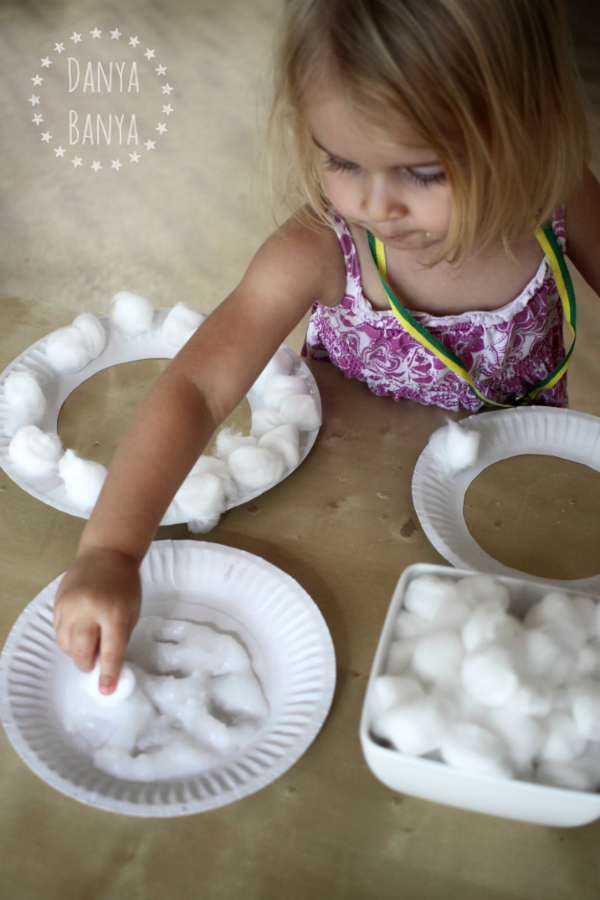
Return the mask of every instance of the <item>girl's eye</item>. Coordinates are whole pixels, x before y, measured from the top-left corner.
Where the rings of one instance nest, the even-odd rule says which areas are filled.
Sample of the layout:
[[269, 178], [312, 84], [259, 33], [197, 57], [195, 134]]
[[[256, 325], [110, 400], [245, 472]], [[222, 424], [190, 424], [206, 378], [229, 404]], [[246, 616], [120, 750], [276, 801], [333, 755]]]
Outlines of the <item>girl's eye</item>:
[[406, 171], [413, 181], [422, 186], [430, 186], [434, 184], [444, 183], [446, 180], [446, 173], [443, 171], [432, 172], [425, 170], [421, 171], [415, 168], [407, 168]]
[[327, 155], [325, 162], [325, 167], [330, 171], [354, 171], [359, 168], [356, 164], [341, 160]]

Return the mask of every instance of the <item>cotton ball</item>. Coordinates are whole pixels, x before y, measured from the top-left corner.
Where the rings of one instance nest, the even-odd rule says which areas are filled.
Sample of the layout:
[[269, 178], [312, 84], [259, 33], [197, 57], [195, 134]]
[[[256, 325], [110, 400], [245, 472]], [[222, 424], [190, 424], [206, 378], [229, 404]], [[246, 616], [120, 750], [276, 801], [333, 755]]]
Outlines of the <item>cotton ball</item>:
[[112, 707], [117, 706], [124, 702], [133, 692], [136, 686], [136, 678], [134, 672], [130, 666], [122, 665], [116, 689], [110, 694], [106, 695], [101, 693], [99, 689], [100, 665], [100, 660], [97, 659], [95, 666], [89, 673], [80, 674], [81, 684], [83, 689], [99, 706], [106, 707]]
[[425, 620], [413, 613], [403, 609], [399, 613], [394, 626], [394, 637], [399, 639], [415, 637], [427, 633], [430, 629], [430, 624]]
[[479, 702], [490, 707], [500, 706], [507, 702], [516, 692], [519, 682], [509, 651], [504, 647], [498, 644], [487, 644], [468, 654], [463, 661], [461, 668], [461, 679], [466, 690]]
[[397, 675], [408, 669], [411, 663], [413, 651], [417, 641], [413, 638], [403, 640], [396, 640], [391, 643], [389, 647], [385, 667], [386, 674]]
[[82, 332], [73, 324], [56, 330], [47, 336], [45, 344], [46, 355], [49, 363], [58, 372], [68, 374], [77, 372], [84, 368], [91, 360], [90, 352], [84, 340]]
[[150, 301], [142, 297], [126, 291], [122, 291], [113, 296], [110, 314], [110, 320], [114, 326], [124, 333], [131, 336], [137, 336], [152, 329], [154, 309]]
[[451, 581], [441, 579], [433, 575], [422, 575], [410, 581], [407, 587], [404, 599], [404, 606], [407, 610], [428, 621], [432, 620], [438, 612], [441, 606], [448, 601], [457, 597], [457, 590]]
[[600, 761], [581, 757], [579, 759], [569, 762], [544, 761], [539, 764], [536, 774], [536, 779], [538, 783], [548, 786], [580, 791], [592, 792], [597, 790], [600, 786]]
[[378, 718], [373, 724], [373, 730], [377, 737], [388, 740], [398, 751], [409, 755], [421, 755], [434, 751], [439, 747], [447, 726], [446, 720], [440, 708], [440, 704], [430, 697], [423, 697], [392, 708]]
[[297, 467], [300, 461], [299, 442], [299, 435], [298, 430], [294, 425], [288, 424], [284, 424], [263, 435], [259, 441], [259, 446], [281, 456], [285, 463], [286, 467], [293, 469]]
[[537, 772], [537, 782], [549, 785], [573, 790], [592, 791], [600, 789], [600, 746], [595, 743], [589, 743], [583, 753], [576, 760], [569, 762], [544, 761], [539, 764]]
[[84, 346], [89, 356], [89, 361], [97, 358], [104, 351], [107, 341], [107, 334], [100, 320], [95, 315], [85, 312], [77, 316], [72, 325], [79, 331]]
[[284, 424], [282, 417], [277, 410], [269, 409], [261, 409], [252, 412], [252, 421], [250, 434], [258, 440], [265, 434]]
[[285, 348], [279, 348], [267, 364], [255, 382], [252, 389], [258, 392], [262, 393], [269, 378], [276, 375], [281, 376], [286, 376], [291, 373], [293, 366], [293, 359]]
[[424, 689], [414, 678], [388, 675], [383, 675], [376, 679], [373, 686], [372, 705], [372, 717], [376, 718], [395, 706], [399, 706], [424, 696]]
[[226, 499], [230, 498], [235, 494], [236, 490], [233, 480], [230, 475], [228, 466], [225, 460], [210, 456], [201, 455], [192, 468], [190, 475], [196, 475], [208, 473], [218, 476], [222, 482], [224, 495]]
[[449, 420], [446, 426], [438, 430], [430, 437], [428, 445], [434, 461], [443, 477], [448, 477], [461, 470], [473, 465], [476, 461], [480, 437], [479, 433], [457, 423]]
[[507, 643], [512, 643], [523, 628], [517, 620], [507, 614], [501, 604], [496, 600], [489, 600], [474, 609], [462, 626], [462, 637], [465, 648], [469, 652], [486, 643], [497, 641]]
[[469, 604], [459, 596], [455, 598], [450, 598], [439, 608], [431, 622], [431, 626], [435, 628], [453, 628], [459, 632], [471, 613], [471, 608]]
[[464, 649], [459, 636], [452, 630], [440, 630], [421, 638], [417, 643], [414, 649], [412, 664], [414, 671], [426, 682], [435, 682], [450, 678], [456, 675], [464, 656]]
[[452, 727], [442, 740], [440, 750], [442, 758], [450, 766], [477, 774], [508, 778], [514, 777], [513, 769], [510, 763], [506, 746], [500, 738], [484, 727], [475, 723], [462, 722]]
[[234, 432], [231, 428], [221, 429], [217, 435], [215, 451], [218, 457], [227, 460], [233, 451], [241, 447], [257, 447], [257, 442], [256, 438], [249, 436], [245, 436], [238, 432]]
[[580, 620], [585, 630], [588, 639], [594, 638], [596, 634], [596, 624], [597, 604], [593, 601], [591, 597], [585, 596], [576, 596], [570, 599], [573, 605], [579, 614]]
[[99, 463], [79, 458], [73, 450], [68, 449], [58, 463], [59, 474], [64, 481], [67, 494], [72, 503], [83, 511], [90, 511], [95, 504], [102, 488], [107, 472], [106, 468]]
[[295, 394], [295, 395], [283, 397], [279, 407], [279, 412], [283, 420], [288, 423], [295, 425], [301, 432], [311, 432], [316, 430], [320, 427], [322, 419], [315, 398], [309, 394]]
[[276, 483], [282, 478], [284, 471], [284, 464], [282, 458], [263, 448], [250, 446], [242, 446], [232, 452], [228, 461], [231, 474], [235, 481], [244, 489], [255, 490], [268, 487]]
[[174, 500], [189, 523], [190, 530], [196, 533], [209, 531], [218, 523], [220, 516], [224, 509], [224, 499], [223, 482], [218, 475], [206, 472], [201, 474], [190, 475], [183, 483], [175, 496]]
[[567, 683], [575, 683], [588, 676], [596, 676], [600, 674], [600, 648], [595, 643], [587, 643], [582, 646], [575, 656], [575, 660], [573, 668], [567, 679]]
[[484, 574], [477, 574], [460, 580], [456, 583], [456, 587], [461, 597], [469, 603], [473, 608], [485, 602], [494, 602], [507, 612], [509, 607], [510, 597], [508, 589], [492, 576]]
[[265, 382], [263, 397], [263, 401], [266, 407], [278, 409], [282, 401], [286, 397], [307, 394], [309, 390], [306, 380], [300, 376], [280, 375], [271, 375]]
[[545, 718], [552, 710], [555, 704], [555, 690], [549, 685], [541, 681], [537, 682], [532, 681], [521, 683], [516, 692], [506, 705], [516, 713], [539, 718]]
[[518, 773], [523, 774], [531, 770], [537, 753], [541, 746], [543, 737], [542, 727], [533, 717], [517, 713], [512, 709], [502, 707], [488, 711], [485, 724], [503, 740], [508, 749], [510, 758]]
[[574, 671], [575, 663], [575, 656], [562, 646], [555, 633], [544, 628], [525, 629], [519, 634], [516, 645], [521, 668], [525, 673], [539, 678], [544, 677], [551, 683], [556, 686], [564, 684]]
[[574, 689], [572, 696], [572, 709], [573, 717], [581, 735], [589, 740], [600, 741], [600, 682], [590, 682]]
[[586, 747], [586, 739], [581, 733], [573, 717], [566, 712], [553, 711], [544, 722], [546, 733], [539, 752], [539, 760], [546, 761], [569, 762], [580, 757]]
[[581, 611], [570, 599], [567, 595], [559, 591], [551, 591], [543, 599], [529, 610], [525, 617], [524, 622], [526, 628], [538, 628], [542, 627], [553, 630], [561, 643], [573, 651], [578, 650], [585, 642], [588, 637], [586, 623], [586, 613]]
[[203, 314], [192, 309], [183, 302], [179, 302], [171, 309], [164, 320], [161, 329], [161, 333], [166, 342], [174, 346], [179, 348], [183, 347], [206, 318]]
[[36, 425], [26, 425], [19, 428], [11, 440], [8, 449], [9, 456], [18, 466], [33, 475], [45, 476], [55, 472], [60, 458], [63, 453], [62, 445], [57, 435], [43, 432]]
[[42, 419], [46, 409], [46, 400], [39, 384], [32, 372], [13, 372], [6, 379], [4, 389], [4, 395], [9, 407], [5, 421], [4, 431], [7, 436], [12, 436], [21, 426], [33, 424], [38, 425]]

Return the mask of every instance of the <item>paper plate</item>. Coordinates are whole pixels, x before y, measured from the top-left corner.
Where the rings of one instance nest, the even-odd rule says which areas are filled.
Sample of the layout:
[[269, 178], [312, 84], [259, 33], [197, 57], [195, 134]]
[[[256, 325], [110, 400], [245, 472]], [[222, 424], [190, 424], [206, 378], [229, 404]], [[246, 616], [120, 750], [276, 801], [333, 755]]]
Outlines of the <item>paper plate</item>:
[[563, 458], [600, 471], [600, 419], [577, 411], [539, 407], [525, 407], [474, 415], [462, 420], [460, 426], [480, 433], [480, 442], [476, 464], [448, 478], [441, 477], [428, 444], [418, 459], [413, 476], [412, 492], [415, 509], [425, 533], [437, 550], [456, 567], [515, 577], [525, 577], [531, 580], [592, 592], [600, 591], [600, 575], [576, 580], [558, 580], [539, 578], [504, 565], [487, 554], [471, 536], [464, 519], [464, 498], [470, 483], [487, 467], [503, 459], [525, 454], [545, 455]]
[[198, 541], [154, 542], [141, 568], [144, 599], [141, 616], [156, 615], [208, 624], [238, 636], [248, 651], [271, 708], [267, 722], [254, 738], [215, 768], [194, 777], [140, 783], [117, 779], [95, 768], [90, 757], [78, 747], [62, 726], [58, 708], [72, 662], [57, 646], [52, 625], [54, 597], [62, 575], [47, 586], [24, 610], [10, 633], [0, 659], [0, 714], [10, 741], [27, 765], [48, 784], [78, 801], [105, 810], [136, 816], [169, 817], [201, 812], [231, 803], [270, 784], [297, 761], [318, 733], [330, 708], [335, 682], [335, 654], [329, 631], [315, 603], [293, 578], [262, 559], [244, 551]]
[[[135, 337], [125, 335], [112, 325], [108, 316], [98, 317], [107, 333], [107, 345], [102, 354], [77, 373], [71, 374], [58, 373], [49, 364], [45, 350], [46, 336], [35, 343], [9, 365], [0, 376], [0, 466], [13, 481], [33, 496], [60, 510], [82, 518], [87, 518], [89, 514], [76, 507], [68, 497], [64, 483], [58, 475], [36, 476], [24, 471], [12, 461], [8, 453], [10, 439], [4, 431], [8, 407], [4, 393], [4, 385], [7, 377], [13, 372], [30, 372], [36, 376], [46, 399], [46, 412], [39, 426], [43, 431], [56, 434], [58, 417], [63, 403], [76, 388], [98, 372], [117, 364], [147, 359], [169, 359], [175, 355], [177, 349], [165, 341], [161, 333], [161, 325], [170, 309], [159, 309], [154, 311], [154, 324], [151, 331]], [[321, 400], [315, 380], [305, 363], [290, 348], [284, 347], [293, 360], [292, 375], [302, 375], [321, 413]], [[300, 463], [306, 458], [318, 435], [317, 430], [300, 433]], [[225, 508], [230, 509], [260, 495], [265, 490], [244, 491], [240, 489], [227, 503]], [[246, 395], [251, 411], [266, 408], [260, 391], [252, 389]], [[187, 521], [175, 513], [168, 511], [161, 524], [170, 525]], [[294, 470], [287, 468], [285, 478]]]

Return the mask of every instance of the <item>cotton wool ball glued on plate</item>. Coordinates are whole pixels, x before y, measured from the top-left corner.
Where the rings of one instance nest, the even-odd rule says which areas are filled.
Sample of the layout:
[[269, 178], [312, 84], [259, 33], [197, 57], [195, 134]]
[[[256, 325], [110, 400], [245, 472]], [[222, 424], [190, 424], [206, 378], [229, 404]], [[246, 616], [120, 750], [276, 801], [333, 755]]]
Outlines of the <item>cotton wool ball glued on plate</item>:
[[170, 310], [165, 319], [161, 328], [161, 333], [165, 340], [171, 345], [178, 348], [183, 347], [202, 323], [206, 317], [205, 315], [192, 309], [183, 302], [179, 302]]
[[380, 716], [373, 723], [373, 732], [378, 738], [387, 740], [399, 751], [408, 755], [422, 755], [438, 749], [447, 727], [447, 723], [439, 704], [435, 699], [426, 696], [392, 708]]
[[252, 412], [250, 435], [258, 440], [267, 433], [285, 424], [280, 414], [277, 410], [269, 409], [261, 409]]
[[241, 488], [249, 490], [258, 490], [272, 486], [282, 478], [284, 471], [284, 463], [281, 457], [263, 448], [250, 446], [242, 446], [232, 452], [228, 460], [230, 472], [235, 481]]
[[285, 348], [279, 348], [253, 384], [252, 390], [262, 393], [269, 378], [276, 375], [281, 376], [289, 376], [293, 368], [293, 359]]
[[263, 435], [259, 441], [259, 446], [268, 450], [281, 456], [287, 468], [292, 469], [296, 468], [300, 462], [299, 435], [298, 429], [294, 425], [288, 424], [284, 424]]
[[110, 314], [110, 320], [115, 327], [125, 334], [133, 337], [147, 332], [152, 329], [154, 310], [152, 304], [145, 298], [123, 290], [113, 296]]
[[46, 355], [49, 363], [55, 371], [65, 374], [71, 374], [82, 370], [91, 360], [91, 356], [81, 331], [73, 325], [70, 325], [52, 332], [47, 336], [45, 344]]
[[309, 388], [305, 379], [300, 376], [282, 375], [273, 375], [266, 379], [264, 387], [263, 398], [264, 405], [268, 408], [278, 409], [284, 398], [297, 395], [308, 394]]
[[43, 432], [36, 425], [25, 425], [18, 429], [10, 441], [8, 452], [10, 457], [15, 464], [32, 475], [45, 476], [53, 474], [56, 470], [63, 452], [63, 447], [57, 435]]
[[198, 475], [208, 473], [218, 476], [221, 480], [225, 499], [230, 499], [235, 494], [236, 489], [226, 461], [222, 459], [210, 456], [201, 455], [190, 471], [189, 475]]
[[225, 506], [223, 484], [221, 478], [215, 474], [207, 472], [188, 476], [176, 494], [174, 500], [175, 505], [180, 509], [191, 531], [195, 533], [203, 533], [211, 530], [218, 522]]
[[258, 442], [253, 436], [245, 436], [237, 432], [230, 428], [224, 428], [217, 434], [215, 450], [218, 457], [224, 460], [228, 460], [233, 451], [243, 447], [256, 447]]
[[310, 432], [314, 431], [320, 427], [322, 419], [315, 398], [309, 394], [295, 394], [283, 398], [279, 406], [279, 412], [284, 422], [295, 425], [299, 431], [306, 432]]
[[88, 312], [85, 312], [78, 315], [74, 320], [73, 325], [79, 332], [84, 346], [89, 356], [90, 361], [97, 358], [105, 349], [107, 341], [107, 334], [100, 320], [94, 315]]
[[11, 373], [6, 379], [4, 389], [4, 395], [9, 408], [5, 420], [4, 433], [11, 438], [20, 427], [26, 425], [39, 425], [44, 415], [46, 408], [46, 401], [40, 385], [34, 375], [29, 371]]
[[110, 694], [102, 694], [99, 689], [100, 667], [100, 661], [98, 658], [93, 669], [87, 673], [77, 672], [77, 678], [83, 689], [94, 701], [97, 705], [108, 708], [117, 706], [124, 702], [134, 691], [136, 684], [136, 677], [131, 667], [127, 665], [122, 665], [116, 689]]
[[68, 449], [59, 461], [58, 468], [59, 474], [64, 482], [68, 497], [75, 506], [83, 511], [89, 511], [94, 507], [103, 485], [107, 472], [106, 468], [98, 463], [80, 458], [73, 450]]
[[456, 422], [449, 420], [446, 426], [438, 430], [429, 439], [429, 446], [434, 462], [442, 476], [447, 477], [474, 464], [477, 458], [480, 436], [478, 432], [472, 431]]
[[501, 738], [482, 726], [475, 723], [463, 723], [452, 726], [442, 740], [440, 750], [443, 760], [449, 765], [459, 769], [469, 771], [477, 774], [508, 778], [514, 777], [514, 772], [509, 760], [507, 748]]

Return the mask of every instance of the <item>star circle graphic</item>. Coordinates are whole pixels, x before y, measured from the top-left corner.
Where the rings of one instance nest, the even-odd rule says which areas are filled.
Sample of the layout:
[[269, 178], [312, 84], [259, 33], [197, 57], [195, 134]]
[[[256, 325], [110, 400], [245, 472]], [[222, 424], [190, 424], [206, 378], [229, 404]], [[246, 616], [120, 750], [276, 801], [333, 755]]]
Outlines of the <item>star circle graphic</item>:
[[[40, 66], [37, 72], [31, 79], [34, 91], [27, 99], [33, 113], [32, 124], [37, 128], [43, 124], [47, 130], [40, 129], [40, 144], [45, 145], [55, 154], [54, 158], [71, 164], [71, 171], [91, 171], [96, 175], [101, 171], [116, 175], [133, 164], [138, 165], [145, 158], [147, 153], [156, 149], [159, 138], [170, 130], [164, 119], [176, 110], [171, 104], [171, 93], [174, 89], [166, 80], [168, 67], [157, 60], [155, 48], [147, 47], [137, 34], [128, 36], [117, 28], [106, 31], [96, 27], [88, 32], [75, 32], [64, 40], [55, 42], [52, 52], [40, 60]], [[107, 157], [102, 160], [97, 159], [99, 149], [94, 147], [86, 158], [84, 147], [77, 148], [77, 153], [71, 157], [52, 132], [52, 124], [45, 121], [45, 110], [43, 93], [46, 79], [54, 63], [60, 61], [62, 53], [76, 54], [93, 44], [99, 46], [103, 41], [116, 47], [115, 41], [132, 55], [134, 64], [146, 67], [157, 89], [157, 109], [155, 123], [144, 129], [147, 133], [138, 135], [136, 123], [134, 152], [127, 151], [120, 154], [126, 161], [110, 158], [111, 149], [107, 147]], [[149, 131], [154, 135], [151, 141]]]

